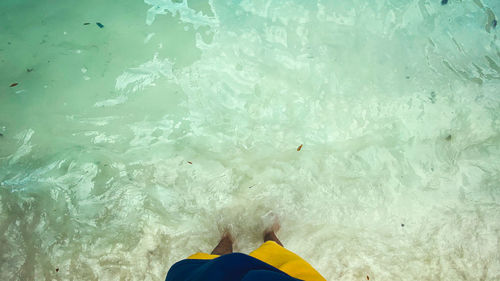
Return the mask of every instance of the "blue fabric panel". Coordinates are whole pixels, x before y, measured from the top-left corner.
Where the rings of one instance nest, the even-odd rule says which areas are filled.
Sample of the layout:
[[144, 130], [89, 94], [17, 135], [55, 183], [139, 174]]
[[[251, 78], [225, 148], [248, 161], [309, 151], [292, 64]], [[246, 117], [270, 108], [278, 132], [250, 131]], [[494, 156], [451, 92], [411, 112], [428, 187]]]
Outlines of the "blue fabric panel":
[[224, 255], [212, 260], [206, 260], [188, 259], [180, 261], [172, 266], [167, 275], [165, 281], [272, 281], [299, 281], [299, 279], [294, 278], [274, 267], [250, 256], [239, 253], [231, 253], [233, 254]]

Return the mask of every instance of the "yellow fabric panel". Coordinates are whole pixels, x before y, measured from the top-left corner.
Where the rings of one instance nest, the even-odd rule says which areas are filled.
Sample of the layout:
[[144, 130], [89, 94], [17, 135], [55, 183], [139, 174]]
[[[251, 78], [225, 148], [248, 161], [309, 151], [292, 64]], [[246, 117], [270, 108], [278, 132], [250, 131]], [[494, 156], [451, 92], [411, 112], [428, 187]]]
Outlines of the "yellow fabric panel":
[[205, 260], [214, 259], [220, 256], [218, 255], [213, 255], [205, 253], [197, 253], [188, 257], [188, 259], [198, 259]]
[[249, 254], [251, 256], [269, 264], [277, 268], [295, 278], [307, 281], [326, 281], [312, 266], [300, 257], [292, 252], [279, 245], [273, 241], [267, 241], [257, 249]]

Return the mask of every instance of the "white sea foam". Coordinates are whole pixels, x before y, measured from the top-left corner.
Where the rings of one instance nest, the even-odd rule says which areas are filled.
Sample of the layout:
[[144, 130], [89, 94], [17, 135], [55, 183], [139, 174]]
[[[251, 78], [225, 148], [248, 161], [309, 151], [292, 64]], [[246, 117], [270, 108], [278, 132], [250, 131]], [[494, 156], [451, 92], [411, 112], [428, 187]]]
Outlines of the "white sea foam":
[[116, 90], [126, 92], [135, 92], [143, 89], [148, 86], [154, 86], [154, 81], [161, 77], [172, 77], [172, 69], [173, 63], [166, 59], [162, 60], [158, 58], [158, 54], [155, 54], [152, 60], [144, 63], [137, 67], [134, 67], [127, 70], [117, 78], [115, 86]]
[[31, 139], [34, 133], [35, 133], [33, 129], [28, 129], [16, 135], [16, 139], [18, 139], [20, 145], [18, 149], [16, 151], [10, 158], [9, 163], [12, 164], [16, 162], [21, 158], [25, 156], [31, 152], [33, 146], [31, 142]]
[[[179, 15], [181, 22], [186, 23], [192, 24], [196, 30], [199, 26], [213, 26], [218, 23], [217, 18], [205, 15], [200, 11], [196, 11], [188, 6], [188, 1], [184, 0], [180, 2], [176, 1], [164, 0], [144, 0], [145, 3], [152, 6], [148, 11], [146, 21], [148, 25], [152, 25], [157, 15], [170, 14], [174, 16]], [[212, 1], [207, 1], [208, 3], [212, 3]]]

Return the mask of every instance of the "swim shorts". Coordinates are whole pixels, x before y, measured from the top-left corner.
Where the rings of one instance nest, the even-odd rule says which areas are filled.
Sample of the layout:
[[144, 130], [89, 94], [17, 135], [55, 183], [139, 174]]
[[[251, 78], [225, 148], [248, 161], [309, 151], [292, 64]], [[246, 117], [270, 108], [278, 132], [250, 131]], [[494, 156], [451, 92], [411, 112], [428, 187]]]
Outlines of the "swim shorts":
[[239, 253], [235, 253], [221, 256], [202, 253], [197, 253], [173, 265], [167, 274], [166, 281], [216, 281], [235, 281], [239, 280], [244, 281], [263, 281], [267, 280], [284, 281], [294, 281], [298, 280], [315, 281], [326, 281], [313, 267], [299, 256], [279, 245], [273, 241], [267, 241], [254, 251], [247, 255]]

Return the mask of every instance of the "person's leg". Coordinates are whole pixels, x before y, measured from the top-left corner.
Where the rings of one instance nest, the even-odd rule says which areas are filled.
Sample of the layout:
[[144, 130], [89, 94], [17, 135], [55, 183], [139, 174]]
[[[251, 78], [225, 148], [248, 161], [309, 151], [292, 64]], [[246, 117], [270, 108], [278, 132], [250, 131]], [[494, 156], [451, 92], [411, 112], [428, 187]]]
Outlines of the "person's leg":
[[223, 235], [220, 241], [216, 247], [215, 247], [211, 253], [213, 255], [222, 255], [229, 254], [233, 252], [233, 246], [232, 248], [233, 239], [230, 233], [226, 231]]
[[274, 241], [275, 242], [279, 245], [283, 247], [283, 245], [276, 235], [275, 232], [279, 230], [280, 226], [278, 221], [276, 220], [272, 227], [268, 229], [264, 232], [264, 242], [270, 241]]

